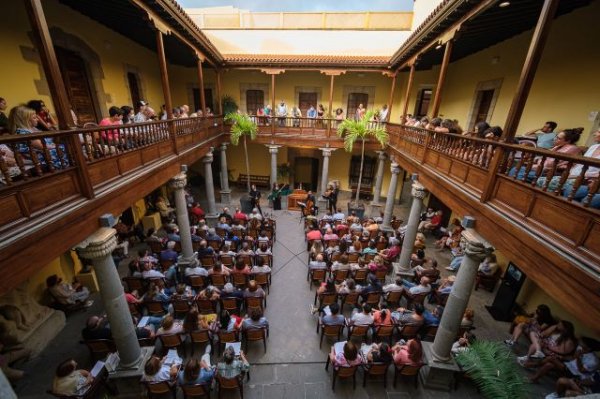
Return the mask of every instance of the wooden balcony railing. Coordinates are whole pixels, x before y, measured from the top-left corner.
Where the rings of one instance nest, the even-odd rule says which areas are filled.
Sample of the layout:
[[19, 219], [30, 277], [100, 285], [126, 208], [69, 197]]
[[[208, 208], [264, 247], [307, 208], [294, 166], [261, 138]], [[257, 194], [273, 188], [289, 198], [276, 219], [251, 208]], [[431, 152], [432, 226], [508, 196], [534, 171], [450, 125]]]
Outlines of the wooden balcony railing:
[[[535, 232], [551, 237], [589, 265], [596, 273], [600, 273], [600, 249], [597, 238], [600, 233], [600, 205], [599, 180], [600, 160], [588, 157], [567, 155], [523, 145], [511, 144], [453, 134], [441, 133], [419, 128], [388, 124], [387, 130], [390, 135], [390, 145], [395, 151], [408, 156], [411, 161], [437, 175], [453, 181], [455, 185], [468, 192], [480, 202], [486, 203]], [[493, 157], [499, 157], [499, 163], [492, 162]], [[493, 164], [498, 166], [496, 170], [491, 170]]]

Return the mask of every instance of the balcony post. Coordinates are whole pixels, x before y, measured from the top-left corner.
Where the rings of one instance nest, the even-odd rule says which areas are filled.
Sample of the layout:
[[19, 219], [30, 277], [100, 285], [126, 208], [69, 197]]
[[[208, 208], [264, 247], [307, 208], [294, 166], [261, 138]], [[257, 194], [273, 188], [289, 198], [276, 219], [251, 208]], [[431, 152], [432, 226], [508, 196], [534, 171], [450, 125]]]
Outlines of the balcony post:
[[[156, 31], [156, 43], [161, 77], [162, 87], [166, 111], [168, 121], [173, 119], [172, 106], [172, 102], [170, 90], [166, 57], [164, 47], [163, 33], [158, 28]], [[178, 154], [175, 131], [176, 132], [174, 123], [172, 120], [169, 124], [169, 132], [171, 137], [172, 145], [174, 152]]]
[[441, 103], [442, 93], [448, 66], [450, 59], [453, 47], [453, 40], [448, 40], [445, 45], [445, 49], [444, 54], [436, 87], [435, 97], [433, 102], [431, 114], [433, 117], [437, 117]]
[[[328, 107], [329, 113], [332, 118], [334, 117], [334, 113], [332, 108], [333, 106], [333, 101], [334, 81], [335, 75], [331, 73], [330, 78], [330, 84], [329, 99], [329, 103]], [[327, 128], [327, 136], [328, 140], [331, 134], [332, 125], [332, 121], [330, 119]]]
[[271, 125], [271, 129], [272, 139], [271, 143], [274, 143], [275, 129], [276, 122], [275, 113], [275, 74], [271, 72]]
[[218, 115], [222, 115], [223, 113], [221, 93], [221, 87], [222, 89], [221, 82], [221, 71], [217, 70], [215, 70], [216, 74], [216, 85], [217, 105], [217, 113]]
[[[520, 121], [526, 101], [538, 67], [551, 27], [553, 19], [559, 4], [559, 0], [545, 0], [532, 37], [526, 58], [523, 65], [519, 80], [518, 86], [512, 101], [507, 117], [501, 142], [511, 141], [514, 137]], [[501, 147], [497, 147], [490, 162], [487, 179], [487, 184], [482, 193], [481, 202], [486, 202], [491, 198], [495, 184], [498, 169], [504, 159], [504, 149]]]
[[[392, 216], [394, 207], [395, 197], [400, 169], [398, 164], [392, 161], [391, 167], [391, 171], [392, 175], [388, 189], [388, 192], [385, 205], [383, 221], [381, 226], [381, 230], [388, 232], [392, 232], [391, 221]], [[411, 210], [411, 216], [412, 214], [412, 208]]]
[[[451, 359], [451, 348], [455, 340], [458, 333], [463, 315], [467, 307], [473, 288], [479, 265], [493, 250], [492, 246], [485, 240], [472, 228], [467, 228], [462, 234], [461, 239], [465, 255], [458, 270], [454, 284], [447, 300], [435, 339], [431, 350], [435, 361], [446, 362]], [[473, 219], [469, 218], [469, 222], [473, 224]]]
[[189, 218], [186, 199], [185, 196], [185, 187], [187, 184], [187, 177], [184, 170], [170, 180], [170, 186], [174, 191], [177, 221], [179, 230], [182, 253], [178, 260], [178, 266], [180, 271], [183, 273], [186, 267], [195, 267], [197, 263], [196, 255], [193, 250], [192, 241]]
[[414, 181], [412, 185], [412, 192], [411, 192], [413, 199], [404, 237], [399, 260], [399, 269], [395, 271], [396, 275], [407, 276], [412, 276], [415, 274], [410, 271], [410, 260], [417, 232], [424, 199], [427, 193], [426, 189], [417, 181]]
[[319, 195], [317, 200], [319, 208], [325, 210], [327, 209], [328, 202], [322, 196], [327, 190], [328, 181], [329, 165], [330, 157], [332, 153], [336, 149], [328, 148], [320, 148], [323, 156], [322, 172], [321, 179], [320, 195]]
[[392, 74], [392, 81], [388, 103], [388, 110], [386, 118], [386, 120], [381, 122], [387, 122], [391, 121], [391, 115], [393, 103], [393, 99], [396, 85], [397, 73]]
[[203, 115], [204, 116], [205, 116], [206, 110], [206, 103], [204, 89], [204, 83], [203, 74], [202, 59], [198, 55], [197, 64], [198, 78], [199, 84], [200, 104]]
[[214, 158], [212, 152], [209, 152], [202, 160], [204, 163], [205, 175], [204, 173], [205, 181], [205, 190], [207, 198], [208, 203], [208, 207], [206, 215], [207, 222], [213, 222], [209, 224], [213, 227], [217, 219], [218, 215], [216, 208], [216, 204], [213, 181], [212, 166], [212, 162]]
[[226, 153], [227, 147], [227, 143], [222, 143], [220, 147], [221, 153], [220, 159], [221, 167], [221, 189], [220, 193], [221, 197], [221, 204], [230, 204], [231, 200], [231, 191], [229, 187], [228, 175], [227, 158]]
[[110, 325], [111, 331], [120, 359], [119, 367], [126, 368], [133, 368], [140, 365], [143, 359], [142, 353], [127, 302], [126, 302], [122, 283], [113, 259], [111, 255], [117, 244], [116, 230], [108, 227], [102, 227], [84, 241], [78, 245], [80, 256], [92, 261], [100, 290], [102, 300]]
[[377, 169], [375, 186], [373, 199], [371, 203], [371, 211], [370, 213], [371, 217], [379, 216], [381, 207], [380, 200], [381, 191], [383, 180], [385, 162], [387, 158], [385, 151], [377, 151], [378, 155], [378, 165]]
[[[71, 106], [58, 63], [42, 5], [41, 0], [26, 0], [25, 4], [35, 40], [46, 78], [57, 117], [60, 130], [66, 130], [76, 128], [71, 113]], [[94, 198], [94, 192], [88, 172], [87, 164], [82, 151], [82, 147], [77, 134], [68, 135], [67, 141], [68, 147], [72, 149], [73, 160], [77, 168], [77, 178], [83, 195], [89, 199]]]
[[410, 97], [410, 93], [414, 78], [415, 67], [416, 61], [410, 65], [410, 69], [405, 96], [404, 103], [403, 111], [401, 121], [400, 123], [403, 124], [406, 122], [406, 118], [408, 109], [408, 105]]

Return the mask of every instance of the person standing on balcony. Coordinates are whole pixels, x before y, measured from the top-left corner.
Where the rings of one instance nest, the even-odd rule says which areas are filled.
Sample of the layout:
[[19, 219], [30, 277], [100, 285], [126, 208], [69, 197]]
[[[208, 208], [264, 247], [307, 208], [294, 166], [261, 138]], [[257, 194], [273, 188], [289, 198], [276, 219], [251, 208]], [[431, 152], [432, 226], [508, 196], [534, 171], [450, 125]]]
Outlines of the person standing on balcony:
[[285, 100], [281, 100], [281, 101], [277, 108], [277, 116], [279, 119], [279, 125], [280, 127], [284, 127], [286, 123], [285, 117], [286, 119], [288, 112], [287, 106], [284, 101]]
[[355, 112], [355, 120], [361, 120], [364, 115], [365, 115], [366, 111], [366, 110], [361, 102]]
[[300, 118], [302, 117], [302, 113], [300, 109], [296, 106], [295, 105], [292, 109], [292, 116], [294, 117], [293, 124], [294, 127], [300, 127]]
[[273, 115], [272, 116], [272, 111], [273, 111], [269, 103], [264, 108], [264, 114], [266, 118], [266, 125], [268, 126], [270, 125], [270, 121]]
[[141, 123], [147, 121], [147, 119], [146, 115], [144, 111], [145, 111], [148, 105], [144, 100], [140, 100], [136, 105], [138, 111], [134, 118], [134, 122], [137, 123]]
[[379, 112], [378, 117], [379, 122], [387, 122], [388, 120], [388, 110], [389, 112], [388, 105], [386, 104], [384, 104], [382, 108]]
[[554, 141], [557, 135], [555, 131], [558, 123], [551, 121], [547, 121], [543, 127], [525, 133], [524, 137], [529, 138], [536, 139], [537, 147], [541, 148], [550, 149], [554, 146]]
[[307, 112], [307, 115], [305, 115], [309, 118], [316, 118], [317, 114], [316, 110], [312, 104], [311, 104]]

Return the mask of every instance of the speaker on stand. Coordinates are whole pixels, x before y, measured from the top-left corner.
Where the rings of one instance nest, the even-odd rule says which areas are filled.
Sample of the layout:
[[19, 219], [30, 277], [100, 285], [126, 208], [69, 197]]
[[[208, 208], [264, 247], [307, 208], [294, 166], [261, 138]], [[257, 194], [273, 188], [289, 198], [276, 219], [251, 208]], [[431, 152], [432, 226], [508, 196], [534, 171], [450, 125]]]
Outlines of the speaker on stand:
[[504, 321], [513, 321], [513, 312], [518, 294], [527, 276], [515, 265], [510, 261], [503, 277], [495, 298], [491, 306], [486, 306], [486, 308], [495, 320]]

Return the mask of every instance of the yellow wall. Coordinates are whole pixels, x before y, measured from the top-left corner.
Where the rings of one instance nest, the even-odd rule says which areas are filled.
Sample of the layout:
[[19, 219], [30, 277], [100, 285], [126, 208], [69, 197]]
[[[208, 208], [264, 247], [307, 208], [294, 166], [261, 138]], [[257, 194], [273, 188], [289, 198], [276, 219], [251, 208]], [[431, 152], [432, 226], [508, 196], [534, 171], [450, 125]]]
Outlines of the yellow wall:
[[46, 288], [46, 278], [54, 274], [55, 274], [62, 278], [64, 281], [71, 282], [77, 271], [79, 271], [81, 267], [79, 262], [76, 256], [71, 256], [71, 253], [66, 253], [53, 260], [43, 267], [35, 274], [30, 277], [28, 281], [28, 293], [39, 302], [43, 300]]
[[[250, 174], [255, 175], [270, 176], [270, 163], [271, 156], [266, 145], [250, 143], [248, 145], [248, 151], [250, 163]], [[228, 169], [232, 172], [233, 178], [237, 180], [239, 174], [245, 174], [246, 172], [244, 149], [243, 144], [240, 142], [239, 146], [229, 145], [227, 151], [227, 155]], [[283, 160], [279, 161], [279, 156], [281, 156], [281, 150], [278, 156], [278, 163], [283, 163]]]

